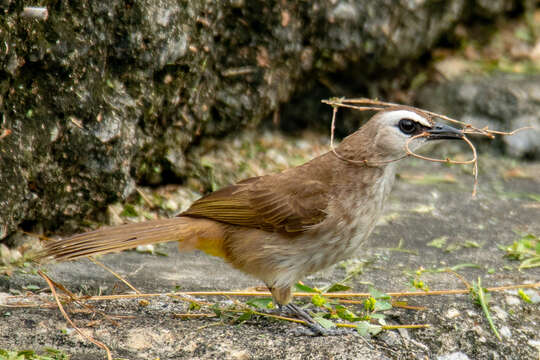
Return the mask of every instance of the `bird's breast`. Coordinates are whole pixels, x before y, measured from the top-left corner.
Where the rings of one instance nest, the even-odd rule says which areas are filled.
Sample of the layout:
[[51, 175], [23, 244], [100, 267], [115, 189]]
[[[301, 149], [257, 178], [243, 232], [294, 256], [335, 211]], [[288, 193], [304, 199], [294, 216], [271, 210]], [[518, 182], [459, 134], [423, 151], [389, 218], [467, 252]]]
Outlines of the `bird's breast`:
[[311, 270], [315, 271], [319, 268], [323, 268], [360, 254], [362, 249], [375, 226], [383, 210], [385, 202], [391, 189], [394, 179], [393, 167], [386, 173], [380, 177], [367, 188], [355, 189], [334, 199], [329, 205], [328, 214], [333, 214], [328, 216], [318, 229], [318, 239], [314, 241], [318, 246], [318, 252], [312, 256]]

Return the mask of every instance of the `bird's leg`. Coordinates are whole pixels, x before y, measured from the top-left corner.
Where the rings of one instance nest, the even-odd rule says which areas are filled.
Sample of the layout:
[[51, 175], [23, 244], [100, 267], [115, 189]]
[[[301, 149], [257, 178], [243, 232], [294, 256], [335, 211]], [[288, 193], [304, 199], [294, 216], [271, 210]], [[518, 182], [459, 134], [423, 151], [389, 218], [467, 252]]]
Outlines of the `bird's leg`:
[[297, 335], [322, 336], [330, 336], [350, 334], [351, 332], [346, 329], [327, 329], [322, 326], [316, 321], [313, 318], [308, 312], [296, 305], [290, 302], [292, 297], [291, 288], [281, 288], [269, 287], [272, 294], [274, 303], [277, 304], [281, 313], [286, 316], [292, 316], [304, 321], [308, 329], [297, 331]]

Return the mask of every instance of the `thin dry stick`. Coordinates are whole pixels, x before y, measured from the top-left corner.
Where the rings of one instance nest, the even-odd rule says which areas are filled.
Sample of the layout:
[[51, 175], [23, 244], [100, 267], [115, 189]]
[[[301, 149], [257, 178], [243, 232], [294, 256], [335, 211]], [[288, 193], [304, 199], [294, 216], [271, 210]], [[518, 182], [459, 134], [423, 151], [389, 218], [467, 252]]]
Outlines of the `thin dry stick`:
[[423, 137], [427, 137], [430, 135], [427, 133], [423, 133], [409, 138], [405, 145], [407, 154], [420, 159], [435, 162], [447, 163], [452, 164], [474, 164], [473, 171], [474, 181], [473, 186], [472, 197], [476, 196], [477, 187], [478, 183], [478, 159], [476, 150], [474, 146], [470, 140], [463, 134], [462, 139], [468, 144], [471, 149], [473, 153], [473, 159], [464, 161], [452, 160], [448, 158], [444, 159], [439, 159], [423, 156], [413, 152], [409, 147], [410, 142], [415, 139]]
[[208, 318], [218, 316], [214, 313], [180, 313], [178, 314], [173, 314], [172, 317], [175, 318], [203, 318], [207, 317]]
[[[132, 298], [158, 296], [188, 296], [206, 295], [213, 296], [217, 295], [234, 296], [269, 296], [271, 292], [188, 292], [161, 294], [131, 294], [107, 296], [97, 296], [84, 298], [84, 300], [109, 300], [125, 298]], [[107, 351], [108, 359], [111, 359], [110, 352], [106, 346], [95, 339], [87, 337], [78, 329], [67, 315], [62, 306], [59, 297], [54, 288], [55, 286], [52, 280], [39, 270], [38, 272], [47, 282], [63, 315], [79, 334]], [[447, 290], [423, 292], [391, 292], [387, 294], [393, 297], [410, 296], [444, 295], [455, 294], [467, 294], [471, 290]], [[540, 288], [540, 283], [524, 284], [487, 288], [486, 290], [491, 292], [522, 288]], [[371, 293], [328, 293], [323, 295], [330, 298], [344, 297], [348, 298], [353, 297], [370, 297]], [[388, 330], [392, 329], [405, 328], [413, 329], [430, 327], [430, 324], [414, 324], [410, 325], [388, 325], [382, 326], [382, 329]], [[254, 310], [253, 314], [299, 323], [305, 324], [305, 321], [297, 319], [271, 314], [262, 313]], [[293, 296], [300, 297], [311, 297], [315, 293], [294, 293]], [[342, 327], [356, 328], [356, 325], [350, 324], [336, 323], [335, 326]], [[352, 304], [358, 303], [362, 303], [361, 301], [347, 300], [341, 300], [341, 302]], [[210, 317], [211, 314], [194, 315], [187, 315], [190, 317]], [[242, 310], [237, 310], [231, 309], [227, 311], [238, 312], [245, 312]]]
[[[306, 321], [299, 319], [287, 317], [279, 315], [272, 314], [255, 311], [252, 311], [252, 313], [258, 315], [266, 317], [274, 318], [275, 319], [288, 321], [297, 323], [306, 324]], [[230, 309], [226, 311], [228, 311], [240, 313], [244, 313], [246, 311], [244, 310], [240, 310]]]
[[[265, 313], [256, 311], [252, 311], [253, 314], [276, 319], [281, 320], [303, 324], [307, 324], [308, 323], [304, 320], [293, 318], [272, 314]], [[385, 325], [381, 326], [382, 329], [387, 330], [402, 328], [416, 329], [419, 328], [428, 328], [431, 326], [428, 324], [412, 324], [410, 325]], [[334, 323], [335, 327], [357, 328], [357, 325], [344, 323]], [[245, 310], [228, 309], [227, 311], [241, 313], [245, 313]]]
[[473, 186], [472, 197], [474, 198], [476, 195], [478, 184], [478, 159], [476, 149], [474, 146], [466, 136], [463, 136], [463, 140], [469, 145], [473, 153], [473, 156], [475, 160], [474, 162], [473, 169], [473, 173], [474, 181]]
[[156, 206], [152, 201], [139, 187], [135, 187], [135, 189], [137, 192], [141, 197], [147, 204], [149, 207], [149, 208], [153, 209], [157, 207]]
[[321, 102], [331, 105], [335, 107], [341, 107], [353, 109], [361, 111], [378, 111], [383, 110], [386, 108], [384, 107], [362, 106], [349, 105], [344, 103], [337, 104], [335, 103], [328, 102], [324, 100]]
[[[427, 307], [421, 306], [417, 306], [409, 305], [403, 302], [397, 301], [392, 301], [391, 305], [395, 308], [400, 308], [414, 310], [420, 311], [427, 310]], [[354, 300], [342, 299], [338, 299], [337, 302], [345, 304], [364, 304], [365, 300]]]
[[[392, 302], [392, 307], [396, 308], [400, 308], [412, 310], [421, 311], [427, 310], [427, 307], [421, 306], [417, 306], [409, 305], [405, 303], [397, 302]], [[344, 302], [346, 300], [340, 300], [340, 302]]]
[[[464, 161], [452, 160], [448, 158], [444, 159], [440, 159], [428, 157], [415, 153], [411, 150], [409, 146], [410, 142], [416, 139], [429, 136], [429, 133], [422, 133], [409, 138], [405, 145], [406, 150], [408, 155], [424, 160], [435, 162], [447, 163], [452, 164], [469, 164], [473, 163], [477, 161], [476, 153], [473, 145], [470, 141], [466, 141], [473, 150], [473, 155], [474, 155], [473, 159], [468, 160]], [[463, 139], [467, 139], [464, 136]]]
[[[515, 134], [521, 131], [529, 129], [535, 129], [535, 127], [533, 126], [525, 126], [527, 127], [522, 127], [509, 132], [500, 131], [492, 130], [485, 128], [480, 130], [488, 132], [490, 134], [502, 135], [506, 136], [510, 136]], [[466, 133], [476, 134], [475, 132], [471, 132], [465, 129], [464, 129]]]
[[455, 276], [461, 281], [462, 281], [467, 288], [468, 290], [472, 289], [472, 285], [461, 275], [455, 271], [449, 268], [445, 270], [445, 271]]
[[80, 336], [86, 339], [106, 351], [108, 360], [112, 360], [112, 356], [110, 351], [108, 347], [103, 343], [95, 339], [90, 336], [83, 333], [73, 322], [69, 317], [64, 309], [58, 296], [56, 292], [55, 287], [52, 280], [44, 273], [40, 270], [38, 270], [38, 274], [46, 281], [58, 306], [58, 307], [66, 320], [76, 331]]
[[53, 308], [58, 307], [52, 303], [47, 303], [43, 304], [33, 303], [13, 303], [9, 304], [0, 304], [0, 307], [7, 308]]
[[[91, 301], [99, 301], [121, 299], [143, 298], [148, 297], [171, 296], [234, 296], [257, 297], [267, 297], [272, 295], [269, 291], [254, 292], [226, 291], [192, 291], [190, 292], [160, 293], [126, 294], [93, 296], [85, 297], [84, 300]], [[467, 289], [457, 289], [453, 290], [435, 290], [424, 292], [388, 292], [388, 296], [397, 297], [422, 296], [444, 295], [461, 294], [466, 294], [470, 291]], [[522, 288], [540, 288], [540, 282], [537, 283], [512, 285], [487, 288], [487, 291], [493, 292], [517, 289]], [[367, 297], [373, 296], [369, 293], [324, 293], [323, 295], [328, 298], [340, 298]], [[311, 297], [317, 293], [310, 292], [297, 292], [292, 294], [295, 297]]]
[[[108, 315], [101, 311], [97, 310], [83, 301], [60, 283], [56, 282], [49, 277], [49, 279], [53, 284], [57, 288], [64, 292], [68, 296], [63, 300], [67, 301], [71, 301], [86, 309], [88, 311], [94, 313], [98, 313], [115, 325], [117, 324], [115, 320], [123, 317], [121, 316], [112, 316]], [[58, 297], [62, 297], [61, 295]]]
[[[376, 162], [365, 160], [367, 159], [361, 160], [356, 160], [348, 159], [338, 154], [333, 143], [334, 143], [335, 122], [338, 109], [338, 105], [333, 107], [333, 112], [331, 126], [330, 142], [330, 146], [331, 150], [336, 157], [341, 160], [346, 161], [350, 163], [362, 165], [367, 166], [375, 166], [388, 163], [394, 162], [402, 159], [407, 156], [403, 156], [399, 158], [389, 160], [381, 161], [376, 161]], [[375, 110], [378, 108], [365, 108], [355, 107], [353, 108], [364, 110]]]
[[[375, 110], [375, 111], [390, 107], [404, 106], [400, 104], [364, 98], [355, 99], [337, 98], [327, 100], [322, 100], [322, 102], [332, 106], [341, 106], [356, 109], [361, 111], [366, 110]], [[527, 129], [533, 129], [534, 127], [530, 126], [524, 127], [508, 132], [491, 130], [486, 127], [482, 129], [477, 128], [471, 125], [446, 116], [441, 114], [418, 108], [410, 106], [406, 107], [417, 110], [434, 117], [437, 117], [450, 122], [462, 125], [465, 133], [485, 135], [492, 138], [496, 135], [513, 135], [518, 132]], [[351, 105], [348, 104], [363, 104], [372, 105], [363, 107]], [[375, 107], [374, 105], [379, 106], [383, 106], [383, 108]]]
[[112, 274], [114, 276], [138, 294], [142, 293], [132, 285], [126, 280], [110, 268], [93, 257], [88, 255], [88, 259], [91, 261], [95, 264], [101, 267]]
[[[293, 318], [286, 317], [284, 316], [266, 313], [260, 312], [253, 310], [249, 309], [249, 311], [253, 314], [259, 315], [261, 316], [273, 318], [275, 319], [288, 321], [297, 323], [306, 324], [304, 320]], [[197, 315], [200, 315], [202, 317], [213, 317], [210, 315], [216, 316], [218, 316], [214, 314], [180, 314], [176, 315], [175, 313], [175, 317], [182, 317], [186, 315], [189, 315], [186, 317], [197, 317]], [[235, 313], [245, 313], [246, 311], [247, 310], [230, 309], [225, 310], [227, 311]], [[238, 305], [242, 305], [236, 302], [234, 302]]]
[[[97, 265], [101, 266], [104, 269], [109, 272], [114, 276], [124, 283], [138, 294], [142, 294], [142, 293], [121, 276], [115, 272], [110, 268], [93, 257], [89, 256], [88, 258]], [[184, 296], [170, 296], [173, 297], [178, 298], [184, 301], [191, 302], [195, 303], [199, 305], [212, 305], [212, 304], [205, 302], [198, 301], [191, 299], [188, 298]]]

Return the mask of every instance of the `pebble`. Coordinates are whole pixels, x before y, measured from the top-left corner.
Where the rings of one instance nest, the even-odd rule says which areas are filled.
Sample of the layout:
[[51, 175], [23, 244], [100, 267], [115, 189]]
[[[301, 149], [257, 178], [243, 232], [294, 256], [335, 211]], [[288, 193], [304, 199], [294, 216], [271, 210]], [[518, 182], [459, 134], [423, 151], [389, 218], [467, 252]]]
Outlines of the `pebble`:
[[335, 8], [332, 15], [337, 19], [343, 21], [352, 21], [358, 17], [358, 15], [356, 7], [350, 4], [344, 3], [345, 2], [340, 2]]
[[385, 331], [381, 334], [380, 334], [378, 338], [384, 342], [387, 345], [391, 347], [396, 347], [400, 345], [401, 344], [400, 337], [397, 332], [387, 331]]
[[499, 330], [499, 332], [502, 337], [509, 338], [512, 336], [510, 328], [507, 326], [502, 326]]
[[438, 360], [467, 360], [471, 359], [464, 353], [460, 352], [454, 352], [452, 353], [446, 354], [438, 356], [437, 359]]
[[500, 307], [496, 305], [491, 308], [494, 314], [500, 319], [504, 321], [507, 319], [508, 315], [508, 313]]
[[450, 319], [453, 319], [460, 316], [460, 311], [454, 308], [450, 308], [446, 313], [446, 315], [445, 316]]
[[529, 296], [530, 299], [533, 304], [535, 304], [540, 303], [540, 294], [532, 289], [524, 289], [524, 293]]
[[516, 306], [520, 304], [520, 299], [514, 296], [506, 296], [505, 299], [506, 303], [511, 306]]
[[13, 295], [5, 292], [0, 292], [0, 304], [3, 305], [7, 304], [7, 299]]
[[148, 245], [140, 245], [136, 247], [136, 251], [140, 253], [153, 253], [155, 248], [154, 245], [150, 244], [146, 244]]

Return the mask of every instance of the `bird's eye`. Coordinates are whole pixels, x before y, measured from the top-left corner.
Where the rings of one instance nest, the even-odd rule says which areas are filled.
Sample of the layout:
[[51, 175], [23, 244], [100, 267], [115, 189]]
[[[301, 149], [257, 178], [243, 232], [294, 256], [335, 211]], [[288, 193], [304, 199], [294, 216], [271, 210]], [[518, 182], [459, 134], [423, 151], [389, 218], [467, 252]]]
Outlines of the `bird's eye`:
[[399, 128], [403, 133], [408, 134], [412, 134], [416, 129], [416, 124], [413, 120], [407, 119], [401, 119], [399, 122]]

